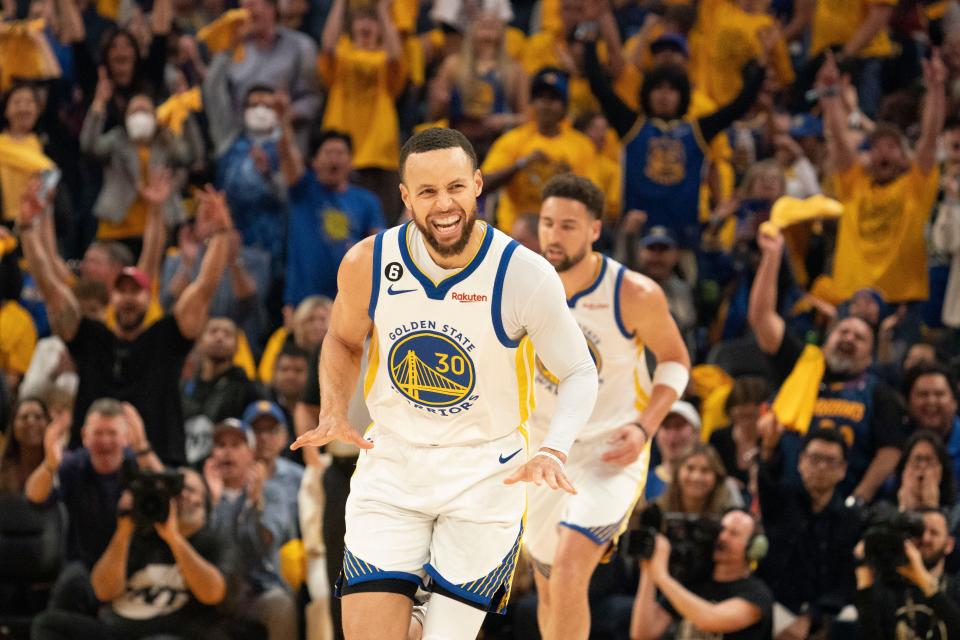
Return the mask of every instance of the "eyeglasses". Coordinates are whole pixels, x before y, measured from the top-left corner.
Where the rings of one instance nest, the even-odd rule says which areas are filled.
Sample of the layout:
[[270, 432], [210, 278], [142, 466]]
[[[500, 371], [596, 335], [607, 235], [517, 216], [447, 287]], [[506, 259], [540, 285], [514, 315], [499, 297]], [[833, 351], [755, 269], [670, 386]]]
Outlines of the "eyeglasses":
[[843, 461], [835, 457], [820, 454], [810, 453], [804, 453], [801, 457], [812, 465], [816, 466], [835, 467], [839, 466]]

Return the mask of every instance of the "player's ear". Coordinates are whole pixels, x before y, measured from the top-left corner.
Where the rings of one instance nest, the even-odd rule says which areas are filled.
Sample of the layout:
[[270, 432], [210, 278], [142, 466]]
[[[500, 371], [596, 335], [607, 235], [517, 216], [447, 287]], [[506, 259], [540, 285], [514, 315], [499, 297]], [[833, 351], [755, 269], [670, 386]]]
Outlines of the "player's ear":
[[399, 189], [401, 196], [401, 198], [405, 206], [412, 211], [413, 209], [411, 203], [410, 195], [405, 185], [401, 182], [399, 185]]
[[602, 227], [602, 220], [598, 219], [593, 219], [591, 223], [591, 238], [595, 243], [599, 238], [601, 233]]
[[481, 195], [483, 187], [483, 180], [481, 172], [478, 168], [474, 173], [475, 191], [475, 197], [479, 197]]

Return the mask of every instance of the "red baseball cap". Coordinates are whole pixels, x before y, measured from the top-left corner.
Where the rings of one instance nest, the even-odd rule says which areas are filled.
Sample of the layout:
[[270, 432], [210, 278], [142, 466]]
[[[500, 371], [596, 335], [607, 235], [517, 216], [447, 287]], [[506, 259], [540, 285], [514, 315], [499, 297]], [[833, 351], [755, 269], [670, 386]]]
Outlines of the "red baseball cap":
[[150, 290], [150, 279], [146, 273], [136, 267], [129, 266], [122, 269], [116, 280], [115, 285], [119, 284], [120, 280], [125, 277], [130, 279], [142, 289]]

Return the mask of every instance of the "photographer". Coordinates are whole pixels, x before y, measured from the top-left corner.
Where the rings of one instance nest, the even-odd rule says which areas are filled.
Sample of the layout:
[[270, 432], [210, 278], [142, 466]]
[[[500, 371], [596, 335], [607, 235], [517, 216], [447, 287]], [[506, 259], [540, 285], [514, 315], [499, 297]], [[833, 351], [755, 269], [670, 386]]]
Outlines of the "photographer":
[[[641, 560], [641, 577], [632, 615], [630, 637], [635, 640], [661, 638], [675, 617], [681, 619], [675, 638], [689, 640], [705, 636], [743, 640], [767, 640], [771, 637], [773, 596], [765, 584], [751, 575], [751, 564], [760, 554], [754, 543], [759, 534], [757, 522], [747, 512], [736, 510], [727, 513], [721, 521], [721, 530], [714, 547], [713, 558], [714, 565], [711, 578], [694, 585], [689, 589], [669, 574], [668, 568], [671, 546], [666, 537], [658, 533], [652, 557], [648, 560]], [[655, 602], [657, 588], [666, 599], [665, 607]]]
[[896, 568], [896, 575], [886, 579], [878, 576], [877, 563], [869, 559], [864, 542], [858, 544], [855, 555], [860, 565], [856, 570], [857, 589], [855, 601], [858, 612], [858, 637], [878, 640], [900, 638], [922, 638], [926, 640], [955, 640], [960, 637], [960, 585], [955, 577], [944, 573], [945, 558], [954, 548], [954, 538], [949, 535], [946, 514], [940, 509], [927, 509], [922, 511], [924, 530], [920, 540], [905, 540], [902, 544], [906, 561]]
[[105, 637], [139, 638], [170, 634], [176, 637], [222, 639], [215, 627], [219, 617], [216, 608], [224, 599], [226, 592], [225, 578], [217, 567], [219, 550], [216, 540], [207, 528], [209, 497], [203, 480], [197, 472], [185, 468], [181, 470], [183, 487], [179, 495], [170, 500], [166, 519], [162, 522], [145, 522], [146, 515], [136, 509], [122, 510], [133, 502], [128, 492], [120, 500], [116, 530], [106, 550], [93, 568], [91, 581], [98, 600], [109, 603], [98, 618], [61, 610], [49, 610], [34, 620], [31, 637], [35, 640], [86, 639], [100, 640]]

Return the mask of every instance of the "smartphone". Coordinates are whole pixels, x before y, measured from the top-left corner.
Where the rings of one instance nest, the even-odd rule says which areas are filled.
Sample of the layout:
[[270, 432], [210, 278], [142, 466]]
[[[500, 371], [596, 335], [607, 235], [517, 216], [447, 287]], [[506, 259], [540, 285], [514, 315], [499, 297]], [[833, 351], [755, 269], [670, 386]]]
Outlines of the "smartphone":
[[41, 183], [38, 192], [38, 196], [41, 202], [46, 202], [50, 199], [56, 188], [62, 176], [62, 172], [56, 168], [46, 170], [41, 173]]

